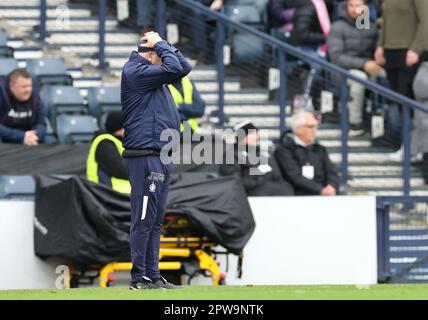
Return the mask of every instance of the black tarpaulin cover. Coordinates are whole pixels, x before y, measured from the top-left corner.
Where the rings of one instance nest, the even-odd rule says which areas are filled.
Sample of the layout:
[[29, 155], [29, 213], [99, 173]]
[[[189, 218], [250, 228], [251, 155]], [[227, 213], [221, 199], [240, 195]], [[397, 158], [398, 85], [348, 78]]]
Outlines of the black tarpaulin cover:
[[[66, 258], [76, 263], [85, 265], [102, 264], [114, 261], [130, 261], [129, 239], [130, 213], [129, 197], [101, 185], [96, 185], [83, 179], [75, 177], [64, 180], [47, 176], [36, 176], [35, 219], [35, 253], [43, 258], [54, 257]], [[240, 180], [236, 177], [211, 177], [204, 173], [181, 173], [173, 176], [168, 201], [168, 208], [178, 210], [186, 215], [195, 228], [202, 234], [236, 254], [244, 248], [255, 228], [255, 224], [249, 204]]]

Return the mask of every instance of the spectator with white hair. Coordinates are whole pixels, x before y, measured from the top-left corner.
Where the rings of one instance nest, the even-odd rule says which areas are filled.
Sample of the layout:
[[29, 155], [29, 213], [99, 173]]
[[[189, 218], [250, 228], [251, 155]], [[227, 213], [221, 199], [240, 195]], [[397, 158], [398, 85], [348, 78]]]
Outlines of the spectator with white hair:
[[291, 121], [292, 135], [286, 135], [275, 151], [275, 156], [283, 175], [284, 179], [292, 184], [296, 195], [311, 195], [334, 196], [338, 194], [339, 181], [337, 172], [334, 164], [330, 161], [327, 149], [319, 144], [316, 140], [318, 121], [312, 113], [302, 111], [293, 115]]

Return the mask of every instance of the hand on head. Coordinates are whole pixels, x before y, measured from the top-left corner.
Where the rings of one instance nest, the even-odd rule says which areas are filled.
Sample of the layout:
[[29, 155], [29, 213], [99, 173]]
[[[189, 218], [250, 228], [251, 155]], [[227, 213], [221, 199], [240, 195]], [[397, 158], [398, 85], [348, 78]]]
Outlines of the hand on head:
[[153, 48], [156, 43], [160, 41], [162, 41], [162, 39], [159, 35], [159, 34], [153, 31], [152, 31], [145, 33], [141, 40], [146, 41], [145, 43], [140, 44], [141, 47], [152, 48]]

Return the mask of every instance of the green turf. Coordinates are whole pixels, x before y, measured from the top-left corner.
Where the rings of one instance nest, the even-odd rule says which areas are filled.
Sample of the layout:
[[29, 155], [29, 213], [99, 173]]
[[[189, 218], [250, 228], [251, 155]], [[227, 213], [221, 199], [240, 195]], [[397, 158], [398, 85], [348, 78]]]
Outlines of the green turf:
[[289, 300], [304, 299], [417, 299], [428, 299], [428, 285], [396, 285], [389, 284], [385, 285], [377, 285], [366, 288], [358, 288], [354, 286], [219, 286], [215, 287], [211, 286], [188, 286], [183, 289], [170, 291], [164, 290], [153, 290], [131, 291], [124, 287], [113, 287], [104, 289], [98, 288], [89, 288], [58, 290], [32, 290], [0, 291], [0, 300], [5, 299], [124, 299], [128, 300], [135, 299], [151, 300], [154, 299], [182, 299], [187, 300], [202, 299], [206, 300], [221, 299], [236, 299], [240, 300], [253, 299], [285, 299]]

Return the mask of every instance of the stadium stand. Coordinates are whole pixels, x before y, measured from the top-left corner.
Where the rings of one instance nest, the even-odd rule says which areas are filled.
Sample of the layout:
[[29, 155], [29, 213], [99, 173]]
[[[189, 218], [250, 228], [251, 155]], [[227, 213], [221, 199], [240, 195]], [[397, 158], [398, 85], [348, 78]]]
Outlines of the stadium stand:
[[[67, 74], [73, 76], [73, 86], [79, 89], [83, 98], [87, 99], [90, 112], [98, 117], [101, 128], [103, 116], [96, 105], [91, 102], [96, 86], [118, 86], [122, 66], [139, 37], [134, 30], [121, 26], [115, 16], [108, 16], [106, 20], [106, 59], [109, 66], [109, 76], [106, 83], [99, 71], [91, 69], [89, 73], [83, 70], [88, 66], [97, 65], [98, 17], [93, 14], [89, 5], [81, 4], [68, 4], [70, 17], [69, 28], [59, 28], [56, 22], [53, 9], [63, 1], [50, 1], [48, 3], [47, 37], [45, 41], [49, 47], [60, 51], [63, 56], [72, 55], [76, 62], [59, 68], [63, 74], [58, 80], [69, 81]], [[400, 194], [402, 183], [402, 164], [390, 159], [391, 149], [371, 147], [370, 137], [349, 137], [349, 172], [350, 176], [348, 192], [352, 194]], [[231, 127], [243, 120], [249, 119], [261, 129], [268, 129], [270, 138], [279, 139], [278, 120], [279, 108], [277, 102], [267, 87], [247, 87], [248, 78], [242, 70], [238, 72], [232, 62], [227, 71], [225, 84], [225, 115], [229, 121], [226, 126]], [[3, 1], [0, 15], [16, 32], [20, 31], [21, 36], [10, 35], [9, 39], [14, 48], [14, 56], [19, 66], [32, 65], [43, 56], [40, 44], [33, 38], [34, 34], [33, 30], [38, 22], [38, 0], [28, 1], [25, 6], [13, 1]], [[205, 129], [215, 128], [218, 121], [218, 94], [217, 71], [215, 66], [193, 60], [195, 67], [190, 76], [202, 94], [202, 98], [207, 102], [206, 114], [201, 125]], [[341, 162], [341, 133], [339, 123], [323, 123], [319, 130], [319, 141], [329, 149], [333, 162], [339, 166]], [[263, 8], [256, 14], [252, 8], [248, 11], [248, 3], [243, 2], [233, 3], [224, 9], [229, 11], [229, 16], [237, 20], [263, 25]], [[196, 21], [187, 21], [183, 10], [176, 12], [174, 5], [168, 18], [170, 22], [178, 24], [182, 34], [192, 25], [198, 26]], [[413, 194], [427, 194], [428, 190], [421, 176], [418, 167], [412, 167], [411, 182]], [[184, 51], [191, 58], [198, 55], [190, 49]], [[243, 46], [248, 46], [252, 39], [238, 41]], [[100, 110], [108, 110], [111, 106], [103, 102]], [[24, 38], [32, 40], [28, 46], [22, 46]], [[241, 67], [254, 78], [255, 71]], [[297, 79], [288, 83], [290, 87], [296, 85]], [[51, 119], [52, 128], [57, 124], [56, 119]], [[263, 65], [265, 72], [270, 66]], [[65, 140], [59, 138], [60, 144]]]
[[[73, 144], [88, 143], [95, 131], [102, 127], [106, 112], [120, 108], [120, 96], [118, 92], [121, 68], [138, 41], [137, 31], [122, 25], [114, 15], [106, 18], [106, 61], [109, 68], [104, 71], [96, 70], [100, 22], [89, 4], [68, 3], [62, 0], [48, 0], [47, 25], [47, 35], [44, 46], [37, 38], [37, 27], [39, 23], [39, 0], [28, 0], [24, 2], [13, 0], [2, 0], [0, 6], [0, 19], [10, 27], [0, 32], [0, 57], [7, 57], [0, 60], [0, 77], [6, 76], [9, 71], [17, 67], [27, 67], [40, 85], [49, 111], [48, 136], [61, 144]], [[267, 80], [275, 75], [277, 58], [274, 51], [261, 44], [260, 39], [251, 34], [229, 28], [227, 43], [231, 51], [225, 50], [226, 77], [224, 82], [226, 127], [232, 127], [243, 120], [250, 119], [259, 128], [269, 130], [269, 137], [273, 140], [278, 140], [281, 134], [278, 129], [280, 112], [275, 90]], [[391, 159], [392, 149], [371, 146], [371, 136], [349, 137], [349, 168], [348, 194], [402, 195], [403, 167], [401, 163]], [[168, 0], [167, 27], [177, 25], [180, 37], [177, 44], [187, 55], [195, 66], [190, 76], [207, 104], [206, 113], [201, 126], [206, 131], [216, 128], [219, 121], [219, 93], [218, 76], [213, 53], [215, 49], [214, 40], [208, 43], [207, 50], [209, 59], [198, 60], [198, 53], [192, 49], [184, 35], [192, 28], [199, 28], [200, 21], [188, 16], [188, 10]], [[427, 248], [426, 227], [419, 228], [426, 219], [424, 204], [413, 208], [409, 217], [400, 202], [391, 207], [393, 229], [390, 236], [398, 248], [393, 254], [393, 269], [408, 266], [409, 259], [416, 259], [424, 254], [423, 250], [408, 251], [414, 247]], [[263, 30], [265, 22], [265, 8], [253, 6], [253, 1], [228, 1], [222, 12], [232, 19]], [[30, 176], [0, 176], [0, 198], [30, 198], [34, 192], [34, 182]], [[333, 162], [339, 167], [341, 163], [342, 142], [340, 125], [336, 122], [321, 124], [318, 136], [321, 144], [328, 148]], [[289, 60], [287, 70], [289, 91], [300, 92], [300, 75], [307, 72], [304, 62]], [[419, 168], [415, 162], [411, 169], [411, 195], [428, 195], [428, 188], [422, 178]], [[324, 74], [322, 79], [314, 82], [313, 88], [310, 92], [315, 100], [322, 90], [327, 89], [334, 93], [335, 100], [339, 99], [337, 88], [329, 88]], [[69, 18], [68, 24], [65, 28], [57, 23], [56, 7], [67, 3]], [[367, 96], [367, 106], [384, 108], [388, 102], [378, 100], [370, 92]], [[415, 280], [426, 280], [426, 274], [414, 272]], [[209, 25], [210, 40], [214, 39], [215, 25]], [[260, 55], [268, 53], [272, 59], [259, 60]], [[291, 113], [290, 101], [288, 100], [287, 119]], [[245, 66], [236, 62], [246, 60]], [[81, 114], [89, 112], [92, 116]], [[399, 230], [406, 224], [406, 229]]]

